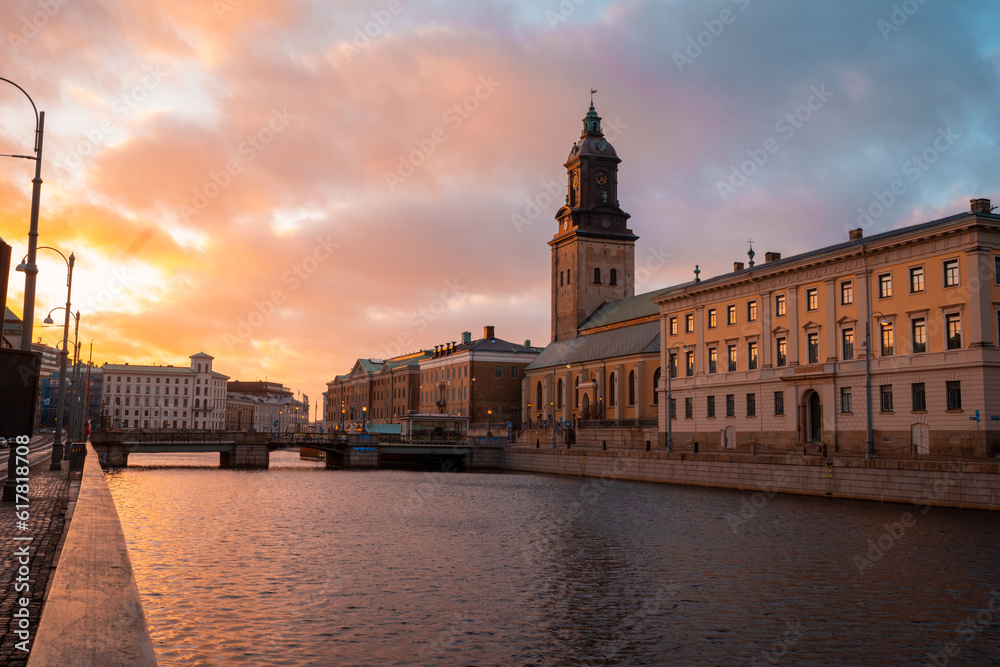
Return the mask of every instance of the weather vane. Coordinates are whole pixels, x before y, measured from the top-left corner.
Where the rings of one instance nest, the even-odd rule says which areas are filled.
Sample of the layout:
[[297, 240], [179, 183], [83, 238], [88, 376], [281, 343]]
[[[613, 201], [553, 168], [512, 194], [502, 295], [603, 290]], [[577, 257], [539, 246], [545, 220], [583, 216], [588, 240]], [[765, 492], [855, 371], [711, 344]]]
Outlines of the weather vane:
[[591, 106], [593, 106], [593, 98], [594, 94], [598, 92], [597, 89], [592, 89], [590, 90], [591, 100]]
[[752, 246], [753, 241], [751, 237], [747, 242], [750, 246], [748, 253], [749, 261], [749, 266], [751, 269], [754, 265], [754, 259], [755, 253]]

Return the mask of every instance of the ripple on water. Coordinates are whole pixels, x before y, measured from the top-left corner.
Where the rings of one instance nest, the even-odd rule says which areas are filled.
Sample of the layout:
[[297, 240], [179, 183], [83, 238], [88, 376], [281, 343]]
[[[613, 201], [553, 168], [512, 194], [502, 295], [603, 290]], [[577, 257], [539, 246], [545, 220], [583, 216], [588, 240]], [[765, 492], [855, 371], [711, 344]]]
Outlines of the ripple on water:
[[[160, 665], [387, 665], [738, 664], [780, 656], [788, 664], [925, 664], [928, 655], [961, 638], [955, 628], [990, 604], [990, 590], [1000, 590], [997, 556], [1000, 516], [940, 509], [924, 514], [883, 557], [859, 574], [856, 560], [908, 506], [776, 496], [735, 532], [728, 517], [738, 516], [747, 492], [535, 475], [330, 471], [287, 452], [272, 455], [272, 469], [264, 473], [217, 469], [217, 458], [191, 454], [183, 469], [164, 467], [162, 457], [132, 454], [129, 469], [109, 474]], [[992, 625], [975, 635], [948, 664], [997, 663], [1000, 637]]]

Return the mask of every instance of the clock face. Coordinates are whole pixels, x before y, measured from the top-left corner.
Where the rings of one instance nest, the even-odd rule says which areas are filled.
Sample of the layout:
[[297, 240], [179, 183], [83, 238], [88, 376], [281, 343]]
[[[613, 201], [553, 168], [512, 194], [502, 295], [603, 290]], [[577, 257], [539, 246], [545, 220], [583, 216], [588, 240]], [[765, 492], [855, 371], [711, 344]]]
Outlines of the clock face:
[[595, 178], [595, 182], [600, 186], [606, 186], [608, 182], [608, 173], [602, 170], [596, 173]]
[[572, 179], [572, 187], [575, 189], [579, 187], [580, 178], [578, 172], [573, 174]]
[[602, 226], [602, 227], [607, 228], [610, 226], [610, 222], [608, 218], [603, 218], [601, 222]]

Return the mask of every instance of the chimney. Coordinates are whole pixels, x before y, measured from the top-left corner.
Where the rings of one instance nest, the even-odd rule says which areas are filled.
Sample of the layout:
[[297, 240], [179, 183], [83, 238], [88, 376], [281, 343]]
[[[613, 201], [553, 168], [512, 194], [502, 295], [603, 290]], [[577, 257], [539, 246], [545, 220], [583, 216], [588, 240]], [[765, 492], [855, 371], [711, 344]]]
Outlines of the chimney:
[[491, 339], [495, 337], [495, 327], [490, 325], [484, 326], [484, 338]]
[[465, 331], [466, 332], [462, 332], [462, 343], [465, 344], [471, 343], [471, 332]]
[[531, 343], [530, 339], [525, 339], [524, 344], [525, 347], [531, 347]]
[[765, 263], [770, 263], [768, 262], [776, 261], [781, 259], [781, 254], [776, 252], [765, 252]]
[[859, 240], [863, 238], [863, 228], [856, 228], [849, 230], [849, 240], [853, 241], [855, 240]]
[[978, 198], [970, 200], [971, 206], [971, 211], [977, 213], [991, 213], [991, 201], [987, 198]]
[[434, 358], [437, 358], [439, 355], [439, 346], [437, 345], [435, 345], [434, 350]]
[[744, 263], [742, 262], [734, 262], [733, 267], [733, 272], [745, 270], [744, 269]]

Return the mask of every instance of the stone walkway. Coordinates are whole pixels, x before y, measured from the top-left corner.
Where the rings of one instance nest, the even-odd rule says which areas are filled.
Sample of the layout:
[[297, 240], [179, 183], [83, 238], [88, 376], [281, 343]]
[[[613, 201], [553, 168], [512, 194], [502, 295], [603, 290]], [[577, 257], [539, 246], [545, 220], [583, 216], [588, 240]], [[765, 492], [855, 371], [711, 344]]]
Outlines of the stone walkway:
[[[46, 459], [30, 467], [27, 529], [19, 529], [14, 502], [0, 502], [0, 557], [2, 564], [0, 571], [0, 665], [19, 667], [26, 665], [29, 654], [15, 647], [24, 640], [17, 635], [20, 619], [13, 614], [23, 608], [17, 603], [20, 598], [28, 598], [28, 649], [34, 640], [39, 623], [44, 596], [51, 577], [55, 570], [58, 549], [63, 536], [70, 492], [70, 482], [65, 461], [61, 471], [49, 471], [50, 460]], [[25, 577], [19, 574], [19, 568], [24, 567], [19, 561], [18, 551], [26, 547], [29, 555], [27, 580], [28, 590], [16, 590], [19, 584], [23, 587]], [[14, 537], [31, 537], [31, 540], [15, 540]], [[78, 492], [79, 481], [71, 486]], [[75, 471], [77, 481], [81, 473]]]

